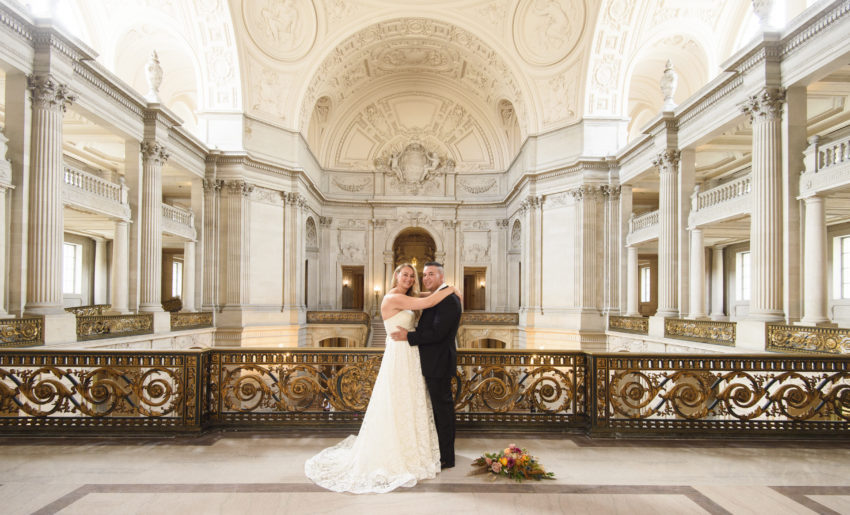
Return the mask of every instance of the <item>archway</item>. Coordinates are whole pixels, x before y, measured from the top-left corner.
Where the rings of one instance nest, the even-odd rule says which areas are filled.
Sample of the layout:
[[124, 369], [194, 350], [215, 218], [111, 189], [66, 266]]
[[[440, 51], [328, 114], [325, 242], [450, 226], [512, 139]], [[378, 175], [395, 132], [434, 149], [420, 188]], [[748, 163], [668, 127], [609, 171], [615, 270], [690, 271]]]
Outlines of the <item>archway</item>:
[[433, 238], [424, 229], [418, 228], [408, 228], [399, 233], [393, 243], [393, 268], [404, 262], [408, 262], [413, 264], [420, 278], [425, 263], [435, 259], [436, 251], [436, 245]]

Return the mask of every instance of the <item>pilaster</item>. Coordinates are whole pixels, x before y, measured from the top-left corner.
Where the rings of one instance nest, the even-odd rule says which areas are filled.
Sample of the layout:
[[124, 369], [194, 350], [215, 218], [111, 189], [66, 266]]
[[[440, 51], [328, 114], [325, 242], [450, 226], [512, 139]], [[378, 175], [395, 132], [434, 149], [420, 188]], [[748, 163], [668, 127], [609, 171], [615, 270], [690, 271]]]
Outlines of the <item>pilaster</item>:
[[602, 306], [604, 314], [620, 314], [620, 250], [624, 243], [621, 232], [620, 201], [621, 189], [620, 185], [604, 185], [601, 189], [604, 201], [604, 234], [603, 249], [604, 255], [603, 302]]
[[225, 286], [224, 311], [239, 310], [249, 302], [250, 272], [250, 195], [255, 186], [239, 180], [225, 182], [224, 187], [224, 193], [222, 201], [222, 207], [224, 227], [224, 239], [225, 255], [224, 268]]
[[639, 271], [638, 248], [634, 246], [627, 246], [627, 301], [626, 316], [640, 316], [639, 309]]
[[706, 318], [705, 307], [705, 255], [703, 231], [699, 228], [695, 228], [690, 231], [690, 240], [691, 244], [690, 255], [690, 308], [688, 318], [695, 319], [701, 319]]
[[804, 85], [786, 89], [786, 98], [785, 115], [782, 119], [782, 232], [784, 236], [782, 243], [783, 249], [783, 302], [787, 322], [793, 322], [800, 319], [801, 311], [803, 258], [801, 212], [801, 202], [798, 198], [799, 194], [800, 174], [805, 171], [804, 154], [807, 147], [807, 93]]
[[129, 243], [128, 222], [121, 220], [115, 222], [112, 250], [111, 275], [110, 287], [111, 291], [110, 297], [111, 311], [122, 314], [129, 312], [128, 301], [128, 288], [127, 290], [128, 278], [129, 257], [128, 246]]
[[223, 182], [215, 179], [215, 172], [214, 167], [211, 174], [208, 164], [207, 178], [202, 181], [204, 196], [203, 239], [204, 243], [203, 252], [204, 252], [202, 309], [215, 311], [219, 304], [219, 294], [220, 260], [219, 227], [220, 193]]
[[712, 247], [712, 254], [711, 292], [711, 308], [710, 319], [719, 321], [727, 318], [724, 312], [724, 288], [725, 284], [724, 255], [724, 247]]
[[184, 250], [182, 294], [182, 311], [191, 312], [195, 311], [195, 242], [184, 242]]

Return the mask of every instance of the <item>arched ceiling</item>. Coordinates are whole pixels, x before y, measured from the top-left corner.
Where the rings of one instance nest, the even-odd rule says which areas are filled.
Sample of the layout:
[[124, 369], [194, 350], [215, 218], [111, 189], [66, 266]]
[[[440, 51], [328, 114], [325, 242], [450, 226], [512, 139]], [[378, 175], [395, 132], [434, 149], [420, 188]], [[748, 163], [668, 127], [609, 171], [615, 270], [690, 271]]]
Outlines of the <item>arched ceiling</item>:
[[164, 66], [163, 103], [175, 110], [197, 109], [201, 125], [205, 113], [237, 112], [286, 130], [301, 131], [323, 168], [362, 171], [374, 167], [374, 161], [413, 141], [456, 162], [458, 172], [505, 170], [526, 137], [568, 126], [588, 116], [616, 117], [647, 116], [662, 104], [661, 94], [653, 92], [662, 64], [674, 53], [686, 62], [677, 63], [681, 95], [695, 91], [718, 72], [718, 65], [732, 53], [752, 6], [749, 0], [410, 0], [125, 0], [66, 0], [75, 4], [84, 24], [84, 39], [101, 54], [102, 63], [145, 94], [142, 71], [149, 49], [156, 49]]

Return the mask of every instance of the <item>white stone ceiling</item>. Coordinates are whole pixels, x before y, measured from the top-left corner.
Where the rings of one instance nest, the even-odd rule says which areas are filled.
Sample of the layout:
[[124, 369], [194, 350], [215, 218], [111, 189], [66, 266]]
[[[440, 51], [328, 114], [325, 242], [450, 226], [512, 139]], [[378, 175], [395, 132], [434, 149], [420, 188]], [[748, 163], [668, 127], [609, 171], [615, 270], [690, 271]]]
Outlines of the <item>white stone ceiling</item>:
[[[205, 119], [224, 113], [239, 113], [286, 130], [301, 131], [323, 168], [343, 170], [369, 170], [377, 159], [413, 141], [456, 161], [458, 172], [501, 171], [512, 161], [525, 138], [577, 123], [584, 117], [634, 117], [633, 136], [643, 119], [658, 111], [663, 100], [657, 86], [661, 66], [670, 57], [680, 74], [678, 100], [691, 94], [718, 73], [720, 63], [735, 51], [752, 19], [749, 0], [383, 0], [59, 0], [76, 6], [76, 33], [102, 55], [98, 60], [142, 93], [148, 91], [142, 70], [151, 50], [157, 50], [165, 72], [160, 97], [204, 140]], [[789, 18], [805, 7], [805, 0], [790, 0]]]

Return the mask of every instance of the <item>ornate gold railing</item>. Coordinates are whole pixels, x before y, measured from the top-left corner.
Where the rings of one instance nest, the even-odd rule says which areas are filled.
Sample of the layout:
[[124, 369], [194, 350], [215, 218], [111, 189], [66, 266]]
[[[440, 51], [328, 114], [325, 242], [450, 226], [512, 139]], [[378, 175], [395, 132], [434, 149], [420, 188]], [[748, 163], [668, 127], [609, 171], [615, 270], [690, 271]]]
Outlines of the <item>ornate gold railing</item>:
[[371, 325], [371, 318], [368, 313], [360, 311], [307, 311], [307, 323], [312, 324], [360, 324]]
[[515, 326], [519, 324], [519, 317], [518, 313], [484, 312], [465, 312], [461, 314], [460, 325], [468, 324], [473, 325], [511, 325]]
[[850, 329], [795, 326], [776, 324], [768, 324], [767, 329], [767, 350], [783, 352], [811, 352], [837, 354], [843, 354], [850, 353]]
[[170, 316], [171, 331], [191, 329], [213, 327], [213, 312], [172, 312]]
[[153, 314], [146, 314], [111, 315], [91, 316], [77, 316], [77, 340], [87, 340], [143, 334], [153, 334]]
[[82, 431], [117, 432], [200, 431], [201, 369], [202, 354], [195, 352], [88, 352], [84, 351], [58, 352], [9, 351], [0, 353], [0, 432], [77, 432]]
[[39, 345], [43, 345], [43, 325], [44, 323], [42, 318], [18, 318], [16, 319], [0, 319], [0, 348], [23, 347]]
[[[597, 435], [636, 434], [718, 435], [725, 434], [808, 437], [847, 437], [850, 433], [850, 356], [704, 355], [639, 355], [616, 353], [593, 354], [576, 351], [513, 351], [463, 350], [458, 353], [458, 371], [453, 385], [459, 427], [493, 430], [584, 431]], [[75, 432], [149, 432], [194, 431], [215, 428], [305, 427], [356, 428], [362, 420], [380, 364], [381, 350], [292, 349], [207, 349], [195, 351], [110, 352], [22, 350], [0, 352], [0, 433]]]
[[608, 330], [626, 332], [648, 335], [649, 323], [649, 319], [645, 317], [617, 316], [609, 316], [608, 321]]
[[665, 337], [729, 346], [734, 346], [736, 337], [736, 322], [728, 322], [705, 320], [694, 320], [671, 318], [664, 318]]
[[102, 315], [112, 307], [108, 304], [96, 304], [94, 305], [77, 306], [73, 307], [65, 308], [65, 311], [73, 314], [79, 316], [89, 316]]
[[594, 380], [592, 433], [676, 433], [689, 434], [718, 433], [775, 434], [783, 432], [801, 436], [850, 434], [850, 359], [834, 357], [775, 357], [768, 355], [741, 356], [721, 355], [628, 355], [611, 353], [594, 356], [591, 363]]

